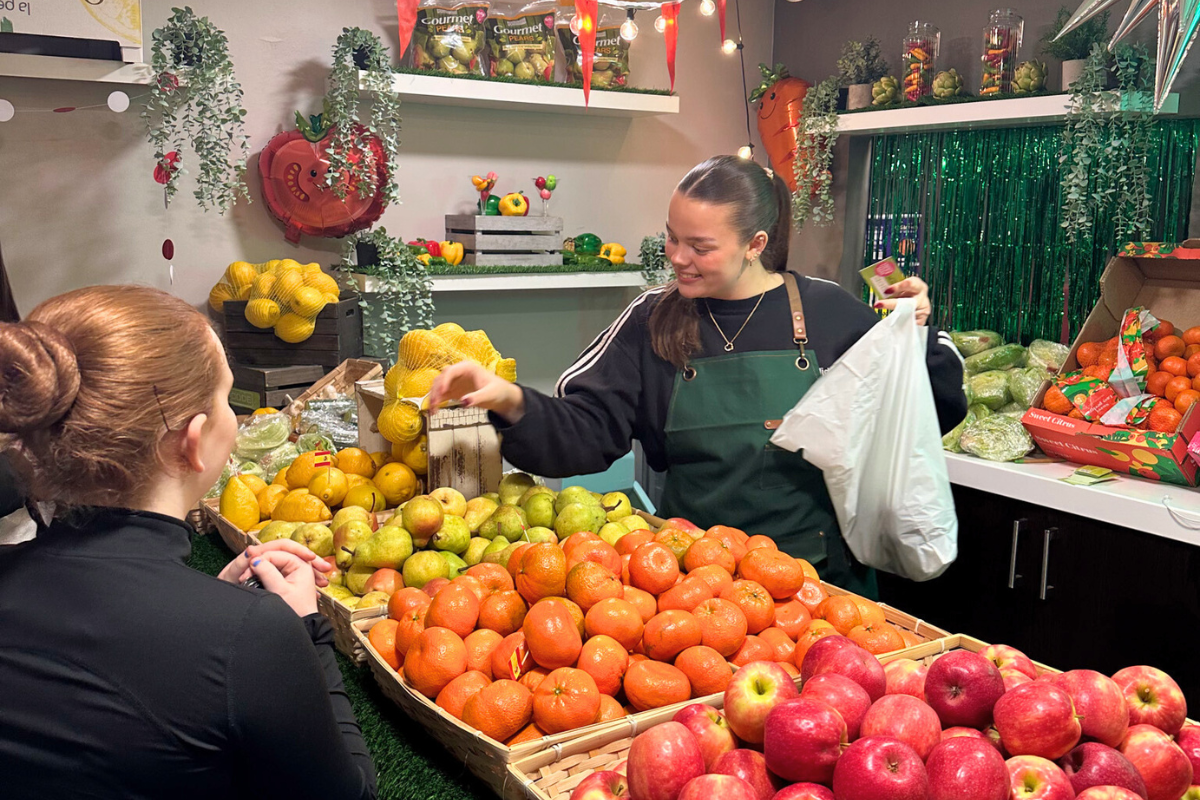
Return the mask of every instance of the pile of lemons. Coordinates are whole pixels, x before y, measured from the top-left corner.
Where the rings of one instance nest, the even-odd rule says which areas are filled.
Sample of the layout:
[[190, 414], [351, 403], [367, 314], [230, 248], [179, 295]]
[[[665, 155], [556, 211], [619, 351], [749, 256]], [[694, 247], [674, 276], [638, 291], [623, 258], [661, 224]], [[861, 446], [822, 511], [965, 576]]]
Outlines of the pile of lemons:
[[285, 342], [298, 343], [307, 339], [314, 333], [316, 317], [327, 304], [340, 302], [340, 289], [336, 280], [322, 271], [318, 263], [300, 264], [290, 258], [256, 264], [240, 261], [232, 262], [210, 292], [209, 305], [220, 314], [225, 301], [246, 300], [245, 317], [253, 326], [262, 329], [273, 328], [276, 336]]

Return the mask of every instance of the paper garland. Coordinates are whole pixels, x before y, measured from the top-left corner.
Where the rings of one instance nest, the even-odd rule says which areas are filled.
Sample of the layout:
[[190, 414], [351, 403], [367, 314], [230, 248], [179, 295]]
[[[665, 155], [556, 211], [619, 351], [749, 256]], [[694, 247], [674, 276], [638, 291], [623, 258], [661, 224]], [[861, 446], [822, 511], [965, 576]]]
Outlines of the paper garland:
[[590, 92], [594, 61], [597, 31], [598, 0], [575, 0], [576, 16], [579, 23], [579, 32], [578, 36], [582, 55], [582, 78], [585, 107], [590, 104]]
[[662, 14], [666, 22], [666, 28], [664, 32], [665, 40], [667, 64], [670, 80], [670, 90], [674, 91], [677, 43], [678, 37], [678, 15], [680, 7], [680, 2], [662, 4]]
[[8, 100], [0, 98], [0, 123], [8, 122], [13, 119], [16, 113], [32, 113], [36, 112], [55, 113], [65, 113], [82, 110], [90, 110], [105, 108], [115, 113], [123, 113], [130, 107], [131, 99], [127, 93], [118, 90], [110, 93], [107, 98], [105, 103], [79, 107], [69, 106], [50, 108], [22, 108], [18, 109]]

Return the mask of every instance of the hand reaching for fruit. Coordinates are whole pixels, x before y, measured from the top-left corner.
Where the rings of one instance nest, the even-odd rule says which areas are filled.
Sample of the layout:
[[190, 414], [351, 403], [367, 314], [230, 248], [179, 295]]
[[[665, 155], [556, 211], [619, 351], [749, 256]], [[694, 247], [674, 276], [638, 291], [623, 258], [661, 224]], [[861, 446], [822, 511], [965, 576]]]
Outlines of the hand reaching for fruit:
[[434, 382], [429, 394], [429, 408], [435, 411], [446, 401], [458, 401], [469, 407], [479, 407], [498, 414], [511, 424], [518, 422], [524, 414], [524, 400], [523, 391], [520, 387], [489, 371], [476, 362], [464, 361], [444, 369]]
[[875, 308], [891, 311], [895, 309], [897, 300], [901, 298], [914, 298], [916, 302], [916, 320], [918, 325], [926, 325], [932, 310], [928, 292], [928, 286], [921, 278], [911, 277], [889, 288], [886, 293], [887, 299], [875, 303]]

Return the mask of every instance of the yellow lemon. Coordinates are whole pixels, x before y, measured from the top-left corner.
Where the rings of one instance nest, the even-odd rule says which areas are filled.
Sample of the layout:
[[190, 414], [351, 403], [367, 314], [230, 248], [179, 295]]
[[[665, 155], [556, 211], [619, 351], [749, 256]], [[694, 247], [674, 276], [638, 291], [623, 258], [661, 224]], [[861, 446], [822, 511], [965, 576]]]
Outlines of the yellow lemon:
[[332, 507], [341, 503], [349, 489], [346, 476], [340, 469], [333, 467], [318, 468], [308, 486], [310, 493], [318, 498], [328, 506]]
[[273, 511], [271, 519], [293, 522], [303, 522], [308, 523], [328, 521], [333, 517], [330, 510], [321, 500], [306, 489], [298, 489], [290, 492], [278, 502]]
[[274, 327], [274, 331], [277, 337], [288, 343], [299, 343], [309, 338], [313, 333], [315, 329], [314, 321], [294, 313], [288, 313], [280, 317]]
[[235, 300], [235, 292], [231, 286], [223, 279], [217, 283], [210, 292], [208, 301], [211, 308], [219, 313], [223, 312], [223, 302]]
[[243, 261], [235, 261], [227, 267], [226, 274], [230, 283], [234, 289], [240, 292], [244, 287], [247, 288], [251, 286], [258, 276], [258, 271], [255, 266]]
[[391, 454], [383, 451], [371, 452], [370, 457], [375, 468], [377, 470], [386, 464], [391, 462], [392, 458]]
[[292, 310], [301, 316], [311, 319], [317, 316], [326, 304], [325, 296], [315, 288], [304, 286], [295, 291], [291, 303]]
[[271, 414], [279, 413], [278, 409], [271, 407], [266, 407], [255, 410], [252, 414], [252, 416], [268, 415]]
[[337, 282], [333, 277], [322, 272], [319, 269], [315, 272], [305, 272], [303, 278], [305, 286], [313, 288], [324, 294], [329, 294], [340, 295], [340, 288]]
[[258, 501], [261, 520], [270, 520], [275, 508], [282, 499], [288, 494], [289, 490], [286, 486], [277, 484], [270, 484], [263, 492], [258, 495]]
[[248, 284], [237, 289], [236, 290], [236, 299], [242, 301], [249, 300], [252, 289], [252, 284]]
[[421, 434], [422, 424], [422, 417], [419, 409], [414, 404], [403, 401], [386, 402], [377, 420], [377, 426], [380, 433], [387, 440], [393, 442], [406, 442], [415, 440]]
[[498, 376], [510, 382], [516, 382], [517, 378], [516, 364], [515, 359], [508, 358], [500, 360], [497, 365], [495, 371]]
[[268, 519], [264, 519], [251, 528], [246, 532], [251, 533], [256, 533], [262, 530], [265, 526], [272, 521]]
[[449, 332], [450, 333], [459, 333], [464, 332], [464, 329], [458, 324], [451, 322], [447, 322], [439, 325], [434, 328], [434, 331], [440, 334]]
[[[316, 466], [317, 454], [314, 450], [299, 455], [288, 468], [287, 485], [292, 489], [306, 488], [319, 468]], [[336, 455], [331, 454], [325, 457], [329, 460], [328, 466], [339, 467]]]
[[399, 387], [407, 377], [410, 371], [403, 363], [398, 363], [390, 368], [385, 375], [384, 384], [385, 397], [390, 398], [394, 398], [398, 397]]
[[286, 258], [281, 260], [280, 270], [288, 270], [295, 271], [302, 274], [302, 268], [298, 261], [297, 263], [294, 259]]
[[332, 304], [337, 305], [340, 301], [340, 294], [326, 293], [322, 294], [327, 304]]
[[372, 478], [375, 472], [375, 467], [370, 455], [360, 448], [350, 447], [337, 452], [338, 467], [347, 474], [353, 473], [368, 478]]
[[263, 298], [249, 300], [245, 309], [245, 319], [259, 329], [266, 329], [274, 327], [280, 319], [282, 311], [278, 303], [272, 300]]
[[417, 479], [413, 470], [406, 465], [401, 463], [385, 464], [376, 474], [373, 480], [376, 485], [383, 494], [389, 506], [395, 506], [405, 502], [415, 496], [417, 485]]
[[316, 262], [312, 262], [307, 264], [301, 265], [301, 270], [305, 275], [314, 274], [321, 274], [322, 270], [320, 264]]
[[283, 261], [276, 259], [265, 262], [263, 266], [265, 271], [271, 272], [273, 274], [278, 275], [280, 266]]
[[422, 398], [429, 394], [434, 382], [440, 373], [437, 369], [426, 368], [411, 371], [398, 388], [400, 398]]
[[287, 487], [288, 485], [287, 478], [288, 468], [284, 467], [278, 471], [272, 481], [272, 485], [281, 485]]
[[260, 477], [253, 474], [245, 474], [240, 476], [241, 481], [252, 491], [256, 498], [269, 485]]
[[256, 278], [253, 284], [251, 294], [251, 299], [262, 298], [270, 298], [277, 279], [275, 275], [270, 273], [264, 273]]
[[299, 272], [293, 271], [289, 272], [280, 272], [273, 286], [273, 296], [281, 303], [290, 305], [297, 290], [304, 288], [303, 277]]
[[451, 335], [446, 337], [453, 347], [461, 353], [464, 357], [482, 364], [489, 363], [496, 351], [483, 331], [471, 331]]
[[241, 476], [233, 476], [228, 480], [220, 498], [219, 507], [219, 514], [240, 530], [245, 531], [258, 523], [260, 518], [258, 502], [251, 488], [242, 480]]
[[446, 352], [447, 345], [440, 335], [428, 330], [418, 329], [407, 332], [401, 340], [398, 351], [398, 364], [402, 363], [410, 369], [416, 369], [432, 366], [439, 366], [449, 361], [450, 357]]
[[426, 436], [422, 436], [415, 441], [401, 445], [402, 449], [399, 457], [402, 463], [406, 464], [416, 475], [426, 475], [428, 470], [428, 441]]
[[364, 476], [352, 473], [345, 473], [349, 488], [352, 489], [362, 485], [374, 485], [372, 481]]
[[369, 511], [377, 512], [386, 509], [386, 499], [381, 491], [373, 485], [365, 484], [349, 490], [343, 501], [343, 508], [353, 506], [361, 507]]

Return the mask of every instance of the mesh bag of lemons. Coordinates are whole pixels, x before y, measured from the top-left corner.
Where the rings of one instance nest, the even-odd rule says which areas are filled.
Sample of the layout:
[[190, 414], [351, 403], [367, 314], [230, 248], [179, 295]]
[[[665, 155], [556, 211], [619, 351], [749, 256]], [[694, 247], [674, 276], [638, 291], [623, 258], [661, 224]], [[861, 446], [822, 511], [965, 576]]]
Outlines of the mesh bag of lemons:
[[278, 338], [289, 343], [299, 343], [309, 338], [314, 332], [316, 318], [326, 305], [340, 301], [340, 289], [335, 279], [323, 272], [317, 262], [301, 265], [290, 258], [256, 264], [240, 261], [233, 262], [210, 292], [209, 305], [220, 314], [225, 301], [246, 300], [245, 317], [250, 324], [261, 329], [272, 329]]
[[384, 384], [386, 401], [377, 421], [378, 430], [383, 437], [398, 447], [420, 440], [422, 432], [421, 400], [428, 395], [437, 376], [443, 368], [462, 361], [473, 361], [506, 380], [516, 382], [516, 360], [503, 358], [490, 341], [484, 331], [467, 331], [455, 323], [445, 323], [432, 329], [411, 330], [400, 340], [396, 364], [386, 373]]

